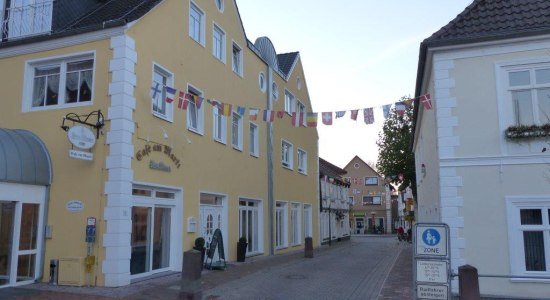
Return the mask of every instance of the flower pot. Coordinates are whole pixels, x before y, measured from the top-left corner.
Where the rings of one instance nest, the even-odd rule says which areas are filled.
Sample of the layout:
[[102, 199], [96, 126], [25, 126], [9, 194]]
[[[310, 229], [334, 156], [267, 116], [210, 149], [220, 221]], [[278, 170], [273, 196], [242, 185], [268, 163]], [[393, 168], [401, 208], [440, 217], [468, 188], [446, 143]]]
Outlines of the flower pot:
[[237, 247], [237, 262], [244, 262], [246, 257], [247, 244], [249, 244], [245, 242], [238, 242]]

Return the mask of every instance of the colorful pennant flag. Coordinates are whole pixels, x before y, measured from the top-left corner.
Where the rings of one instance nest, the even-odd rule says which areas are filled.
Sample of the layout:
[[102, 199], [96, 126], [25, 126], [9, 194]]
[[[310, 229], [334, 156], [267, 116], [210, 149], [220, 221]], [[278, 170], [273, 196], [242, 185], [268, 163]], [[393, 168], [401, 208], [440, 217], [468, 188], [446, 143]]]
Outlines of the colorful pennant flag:
[[160, 92], [161, 94], [160, 84], [157, 82], [155, 82], [155, 85], [151, 87], [151, 91], [152, 93], [151, 97], [154, 99], [156, 99], [157, 96]]
[[197, 110], [198, 109], [200, 109], [202, 105], [202, 103], [204, 99], [205, 98], [200, 97], [195, 95], [194, 97]]
[[346, 112], [347, 111], [337, 111], [335, 114], [337, 119], [338, 118], [344, 117], [344, 116]]
[[237, 112], [241, 117], [244, 116], [246, 109], [245, 107], [237, 106]]
[[364, 111], [364, 120], [367, 125], [369, 124], [373, 124], [374, 122], [374, 117], [373, 108], [365, 108]]
[[188, 106], [189, 101], [190, 100], [186, 99], [186, 94], [182, 91], [180, 91], [178, 99], [178, 108], [181, 109], [186, 110]]
[[383, 108], [383, 114], [385, 119], [387, 119], [389, 117], [391, 106], [391, 104], [387, 104], [389, 105], [384, 105]]
[[404, 103], [407, 107], [411, 107], [413, 102], [413, 99], [408, 99], [403, 101]]
[[271, 110], [264, 110], [263, 116], [263, 120], [266, 122], [273, 122], [275, 118], [275, 111]]
[[428, 110], [432, 109], [431, 96], [430, 94], [425, 94], [427, 95], [421, 95], [419, 99], [422, 104], [423, 104], [424, 108]]
[[302, 112], [296, 113], [298, 112], [294, 112], [292, 113], [291, 122], [292, 126], [297, 127], [301, 127], [304, 122], [304, 113]]
[[230, 104], [224, 103], [221, 105], [222, 109], [220, 112], [223, 116], [231, 116], [232, 114], [232, 105]]
[[174, 100], [177, 90], [173, 88], [166, 86], [165, 87], [165, 92], [166, 96], [165, 101], [168, 103], [172, 103]]
[[284, 117], [285, 111], [277, 111], [276, 114], [279, 119], [282, 119]]
[[323, 112], [322, 115], [322, 120], [323, 124], [328, 125], [332, 125], [332, 121], [333, 117], [332, 116], [332, 112]]
[[306, 118], [307, 127], [317, 127], [318, 113], [307, 113]]
[[405, 112], [406, 108], [405, 104], [402, 102], [397, 102], [395, 105], [395, 107], [396, 111], [399, 116], [403, 116]]
[[249, 108], [249, 119], [252, 121], [256, 121], [260, 110], [255, 108]]
[[357, 121], [357, 118], [359, 110], [351, 110], [351, 119], [355, 121], [356, 119]]

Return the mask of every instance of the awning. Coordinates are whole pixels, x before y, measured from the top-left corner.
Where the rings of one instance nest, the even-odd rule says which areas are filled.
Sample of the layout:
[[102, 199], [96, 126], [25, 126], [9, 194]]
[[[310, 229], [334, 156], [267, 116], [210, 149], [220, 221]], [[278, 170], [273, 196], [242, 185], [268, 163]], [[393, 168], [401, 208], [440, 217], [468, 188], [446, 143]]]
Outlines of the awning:
[[6, 182], [46, 186], [51, 184], [52, 178], [51, 158], [43, 141], [30, 131], [17, 129], [16, 130], [0, 128], [0, 182]]

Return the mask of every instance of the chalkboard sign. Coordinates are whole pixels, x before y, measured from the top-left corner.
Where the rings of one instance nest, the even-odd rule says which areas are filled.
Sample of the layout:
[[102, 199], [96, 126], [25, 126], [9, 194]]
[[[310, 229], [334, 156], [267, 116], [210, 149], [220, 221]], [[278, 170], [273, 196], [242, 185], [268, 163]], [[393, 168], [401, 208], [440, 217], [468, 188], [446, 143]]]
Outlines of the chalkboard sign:
[[208, 258], [212, 259], [215, 253], [216, 249], [217, 247], [218, 249], [219, 258], [225, 260], [224, 247], [223, 242], [223, 238], [221, 232], [219, 228], [214, 231], [209, 247], [208, 252], [207, 254]]

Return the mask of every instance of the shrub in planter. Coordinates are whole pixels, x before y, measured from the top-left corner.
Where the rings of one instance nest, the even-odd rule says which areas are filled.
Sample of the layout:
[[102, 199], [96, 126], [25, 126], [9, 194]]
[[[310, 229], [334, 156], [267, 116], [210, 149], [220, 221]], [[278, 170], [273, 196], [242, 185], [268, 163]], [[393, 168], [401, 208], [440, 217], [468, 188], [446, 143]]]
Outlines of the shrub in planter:
[[195, 239], [195, 243], [193, 249], [201, 252], [201, 262], [204, 263], [204, 259], [206, 251], [205, 244], [205, 240], [203, 237], [199, 237]]
[[243, 262], [245, 261], [247, 246], [247, 242], [246, 238], [242, 237], [241, 237], [238, 242], [237, 245], [237, 261], [239, 262]]

